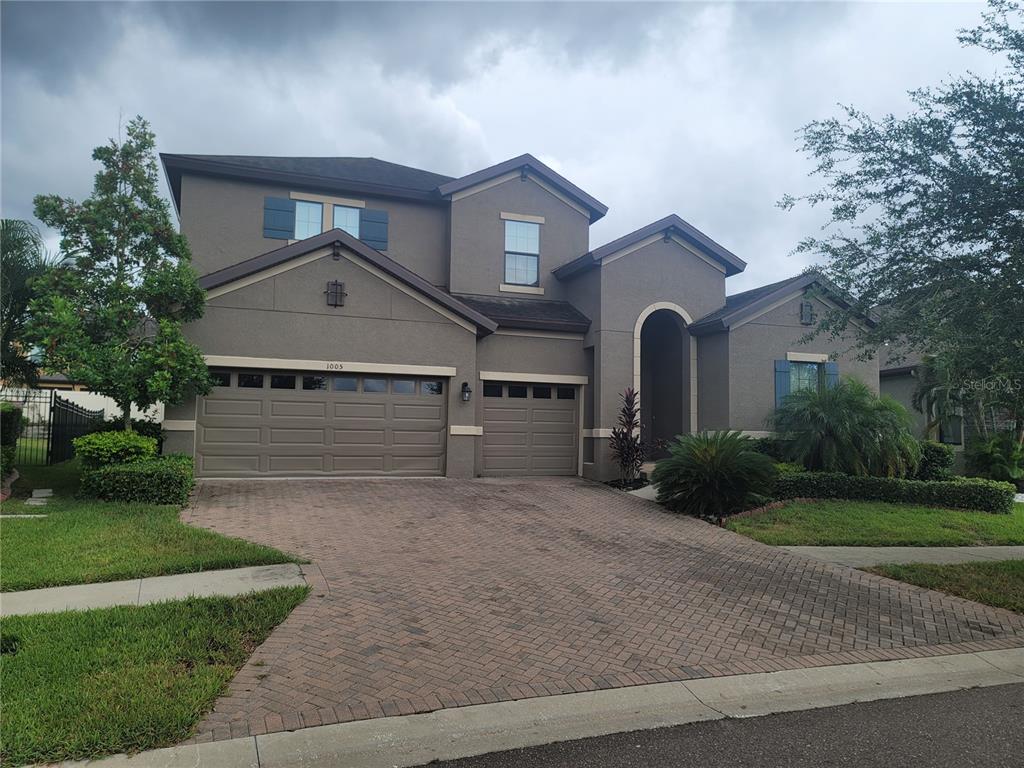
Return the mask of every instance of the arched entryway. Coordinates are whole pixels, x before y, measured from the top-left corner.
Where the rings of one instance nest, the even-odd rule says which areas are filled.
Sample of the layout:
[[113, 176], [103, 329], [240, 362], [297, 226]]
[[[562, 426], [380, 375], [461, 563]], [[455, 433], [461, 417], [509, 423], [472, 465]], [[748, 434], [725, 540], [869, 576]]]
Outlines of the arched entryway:
[[651, 306], [638, 318], [634, 341], [634, 386], [640, 394], [641, 434], [646, 441], [656, 444], [669, 441], [677, 435], [692, 431], [692, 374], [693, 342], [687, 329], [690, 317], [680, 306], [667, 303], [660, 303]]

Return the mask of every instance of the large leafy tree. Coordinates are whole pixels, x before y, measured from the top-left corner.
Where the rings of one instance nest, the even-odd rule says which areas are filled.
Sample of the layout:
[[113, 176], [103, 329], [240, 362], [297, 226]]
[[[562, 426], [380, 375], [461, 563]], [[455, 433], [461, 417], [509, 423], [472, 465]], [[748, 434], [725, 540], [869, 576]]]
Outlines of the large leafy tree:
[[984, 407], [1001, 409], [1017, 424], [1016, 441], [1024, 445], [1024, 23], [1020, 0], [991, 0], [980, 27], [960, 32], [961, 43], [986, 49], [996, 56], [997, 74], [986, 77], [970, 73], [909, 94], [912, 107], [907, 115], [875, 118], [855, 108], [845, 106], [841, 117], [812, 122], [802, 129], [803, 152], [816, 162], [815, 172], [825, 180], [822, 189], [806, 197], [783, 199], [784, 208], [801, 202], [829, 208], [830, 218], [822, 235], [804, 240], [796, 250], [820, 257], [826, 275], [855, 298], [849, 309], [835, 309], [822, 318], [821, 330], [838, 336], [857, 314], [883, 306], [877, 326], [859, 332], [857, 344], [865, 357], [889, 344], [888, 357], [898, 359], [905, 353], [929, 354], [940, 360], [951, 389], [977, 405], [970, 392], [985, 392]]
[[31, 346], [26, 337], [29, 304], [35, 294], [35, 283], [46, 271], [50, 265], [38, 230], [30, 222], [14, 219], [0, 220], [0, 369], [4, 382], [13, 385], [32, 385], [37, 381], [38, 369], [31, 355]]
[[159, 401], [174, 405], [193, 393], [209, 391], [209, 376], [200, 350], [183, 336], [181, 324], [201, 318], [205, 296], [197, 281], [186, 239], [172, 226], [167, 203], [158, 194], [154, 136], [145, 120], [138, 116], [127, 124], [125, 136], [95, 149], [92, 158], [100, 163], [92, 196], [80, 202], [54, 195], [37, 195], [34, 209], [39, 219], [59, 232], [64, 262], [41, 280], [40, 296], [31, 303], [31, 332], [43, 354], [43, 364], [87, 385], [89, 389], [113, 398], [122, 410], [125, 429], [130, 429], [131, 404], [145, 408]]

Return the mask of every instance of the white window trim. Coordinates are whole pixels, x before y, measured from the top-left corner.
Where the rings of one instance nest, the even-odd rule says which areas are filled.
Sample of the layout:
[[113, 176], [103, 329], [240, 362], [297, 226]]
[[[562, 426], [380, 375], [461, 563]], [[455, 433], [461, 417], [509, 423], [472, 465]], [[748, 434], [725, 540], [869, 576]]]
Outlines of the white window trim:
[[540, 286], [534, 286], [503, 283], [499, 283], [499, 291], [503, 292], [527, 294], [538, 295], [543, 295], [545, 292], [544, 288]]
[[589, 383], [589, 377], [574, 375], [489, 371], [479, 371], [479, 377], [481, 381], [504, 381], [520, 383], [564, 384], [571, 385], [584, 385]]
[[333, 223], [333, 205], [339, 205], [345, 207], [365, 209], [366, 205], [365, 201], [360, 200], [300, 192], [291, 191], [289, 196], [291, 200], [318, 203], [322, 204], [322, 233], [334, 228]]
[[436, 377], [454, 377], [457, 373], [456, 367], [357, 362], [353, 361], [269, 358], [225, 355], [203, 355], [208, 366], [216, 367], [292, 369], [314, 371], [326, 371], [339, 374], [350, 373], [370, 373], [425, 376]]
[[786, 357], [787, 361], [794, 362], [802, 362], [823, 363], [828, 362], [829, 358], [828, 354], [794, 352], [787, 352]]
[[500, 212], [500, 219], [507, 221], [516, 221], [528, 223], [545, 224], [545, 217], [535, 215], [521, 214], [505, 212]]
[[454, 436], [483, 436], [483, 426], [461, 425], [450, 425], [450, 434]]

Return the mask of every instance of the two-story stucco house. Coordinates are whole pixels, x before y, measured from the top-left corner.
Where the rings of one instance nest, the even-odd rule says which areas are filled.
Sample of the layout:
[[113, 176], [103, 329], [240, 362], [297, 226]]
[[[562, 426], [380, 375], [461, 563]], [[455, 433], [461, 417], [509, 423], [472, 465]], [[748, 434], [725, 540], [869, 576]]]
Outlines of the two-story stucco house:
[[807, 275], [726, 297], [726, 279], [744, 270], [746, 262], [674, 214], [596, 248], [590, 245], [589, 227], [608, 211], [604, 204], [528, 154], [457, 179], [370, 158], [286, 158], [164, 154], [162, 158], [177, 211], [208, 297], [206, 315], [187, 330], [204, 352], [217, 384], [209, 395], [166, 410], [167, 450], [193, 453], [199, 476], [410, 475], [577, 475], [603, 480], [616, 474], [607, 445], [625, 388], [640, 392], [643, 429], [649, 439], [693, 431], [731, 428], [760, 433], [779, 398], [796, 387], [825, 386], [828, 378], [850, 373], [878, 387], [878, 364], [834, 354], [843, 344], [823, 338], [808, 345], [799, 343], [827, 299]]

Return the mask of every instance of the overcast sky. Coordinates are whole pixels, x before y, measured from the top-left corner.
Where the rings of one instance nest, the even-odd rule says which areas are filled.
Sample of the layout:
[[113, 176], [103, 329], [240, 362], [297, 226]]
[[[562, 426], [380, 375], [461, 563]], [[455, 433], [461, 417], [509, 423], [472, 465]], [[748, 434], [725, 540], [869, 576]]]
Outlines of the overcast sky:
[[958, 46], [956, 30], [979, 22], [982, 4], [746, 3], [680, 4], [318, 3], [2, 3], [2, 216], [31, 218], [31, 197], [41, 192], [86, 197], [95, 171], [90, 150], [117, 132], [119, 117], [141, 114], [152, 122], [160, 151], [183, 153], [372, 156], [456, 176], [530, 151], [611, 208], [591, 230], [592, 248], [674, 211], [750, 263], [746, 272], [729, 280], [730, 293], [789, 276], [806, 265], [788, 252], [821, 221], [814, 211], [783, 212], [774, 205], [783, 194], [806, 192], [815, 185], [797, 148], [796, 129], [810, 120], [837, 115], [836, 103], [854, 104], [876, 115], [906, 110], [908, 89], [936, 83], [951, 73], [994, 71], [992, 56]]

